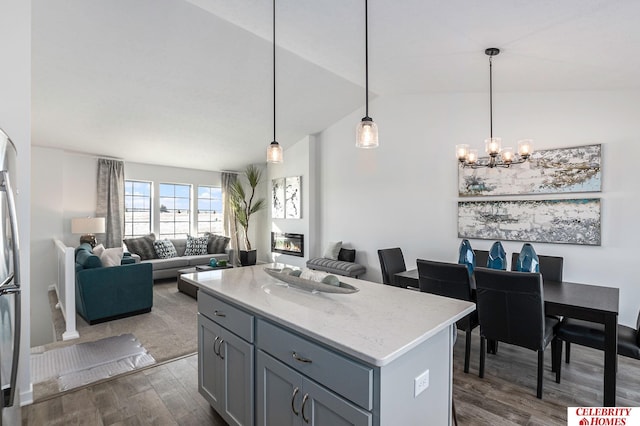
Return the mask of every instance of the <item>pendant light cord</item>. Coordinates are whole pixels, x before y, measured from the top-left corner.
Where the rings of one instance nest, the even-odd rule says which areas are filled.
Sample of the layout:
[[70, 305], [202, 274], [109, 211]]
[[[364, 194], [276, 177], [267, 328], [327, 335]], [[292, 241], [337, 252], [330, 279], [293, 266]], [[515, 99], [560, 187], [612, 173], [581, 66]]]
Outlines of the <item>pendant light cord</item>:
[[489, 60], [490, 80], [490, 137], [493, 138], [493, 124], [492, 117], [493, 113], [492, 100], [492, 92], [493, 94], [492, 85], [492, 56], [489, 56]]
[[369, 97], [368, 82], [368, 0], [365, 0], [365, 88], [366, 92], [365, 96], [366, 100], [366, 111], [365, 116], [369, 118], [368, 109], [368, 101]]
[[275, 0], [273, 0], [273, 141], [276, 142], [276, 49], [275, 28], [275, 12], [276, 14]]

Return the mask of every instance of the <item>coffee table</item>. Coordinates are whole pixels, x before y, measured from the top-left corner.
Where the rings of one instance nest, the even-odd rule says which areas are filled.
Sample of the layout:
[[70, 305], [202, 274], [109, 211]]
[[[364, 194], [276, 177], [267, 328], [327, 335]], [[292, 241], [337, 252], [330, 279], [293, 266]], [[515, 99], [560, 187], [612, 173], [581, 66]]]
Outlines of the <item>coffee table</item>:
[[197, 294], [198, 288], [192, 284], [185, 281], [181, 278], [183, 274], [193, 273], [205, 271], [225, 269], [233, 268], [234, 267], [228, 264], [225, 266], [221, 266], [213, 267], [206, 265], [199, 265], [179, 270], [178, 269], [177, 276], [177, 287], [179, 291], [184, 293], [196, 299], [197, 299]]

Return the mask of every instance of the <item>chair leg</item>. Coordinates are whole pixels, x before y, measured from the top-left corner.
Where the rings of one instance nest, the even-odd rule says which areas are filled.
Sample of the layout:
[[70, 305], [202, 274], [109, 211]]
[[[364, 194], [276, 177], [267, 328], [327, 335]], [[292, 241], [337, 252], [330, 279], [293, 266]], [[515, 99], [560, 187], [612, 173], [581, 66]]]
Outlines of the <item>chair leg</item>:
[[555, 344], [556, 348], [555, 354], [552, 353], [556, 367], [555, 374], [556, 372], [556, 383], [560, 384], [561, 378], [562, 353], [562, 340], [556, 338], [554, 343], [553, 341], [552, 344]]
[[486, 339], [483, 337], [481, 337], [481, 341], [480, 360], [479, 373], [479, 377], [482, 378], [484, 377], [485, 360], [486, 354]]
[[471, 339], [471, 331], [466, 329], [465, 355], [464, 372], [467, 373], [469, 372], [470, 357]]
[[544, 355], [544, 351], [539, 349], [538, 354], [538, 360], [537, 383], [537, 398], [540, 399], [542, 398], [543, 378]]
[[566, 355], [565, 361], [567, 364], [570, 363], [570, 342], [567, 341], [565, 342], [566, 346]]
[[458, 426], [456, 411], [455, 406], [455, 402], [452, 397], [452, 413], [453, 421], [455, 426]]

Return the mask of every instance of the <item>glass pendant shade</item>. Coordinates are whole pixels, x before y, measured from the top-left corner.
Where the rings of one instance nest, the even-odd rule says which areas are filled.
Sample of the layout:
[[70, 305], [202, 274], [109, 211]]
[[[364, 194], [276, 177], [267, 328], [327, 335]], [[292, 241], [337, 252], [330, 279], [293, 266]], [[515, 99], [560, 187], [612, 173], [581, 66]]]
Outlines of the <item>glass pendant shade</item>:
[[283, 163], [283, 151], [281, 147], [278, 142], [274, 141], [267, 147], [267, 163]]
[[485, 152], [491, 156], [495, 156], [500, 153], [501, 149], [501, 138], [497, 137], [493, 137], [485, 139]]
[[356, 133], [356, 147], [365, 149], [378, 147], [378, 130], [377, 126], [373, 120], [369, 117], [364, 117], [361, 121], [357, 126]]
[[533, 152], [533, 140], [529, 139], [526, 139], [518, 141], [518, 153], [521, 158], [526, 159], [530, 157], [530, 156]]

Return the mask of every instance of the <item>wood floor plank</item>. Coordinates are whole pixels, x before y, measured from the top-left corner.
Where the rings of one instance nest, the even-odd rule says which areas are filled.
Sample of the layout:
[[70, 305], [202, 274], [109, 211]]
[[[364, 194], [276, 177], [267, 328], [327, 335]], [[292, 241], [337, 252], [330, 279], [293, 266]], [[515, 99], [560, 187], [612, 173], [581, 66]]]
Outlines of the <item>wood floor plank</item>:
[[[555, 374], [550, 371], [550, 350], [545, 359], [543, 399], [536, 399], [536, 375], [537, 357], [535, 352], [501, 343], [498, 355], [487, 355], [485, 379], [478, 378], [479, 338], [477, 331], [472, 335], [472, 353], [470, 374], [463, 373], [464, 339], [458, 339], [454, 351], [454, 370], [453, 395], [455, 399], [459, 426], [510, 426], [517, 425], [540, 426], [565, 426], [568, 406], [601, 406], [603, 396], [603, 355], [601, 351], [572, 345], [572, 363], [562, 365], [562, 383], [555, 383]], [[165, 364], [156, 366], [108, 381], [72, 391], [64, 395], [23, 407], [23, 425], [106, 425], [203, 425], [226, 426], [225, 422], [197, 391], [198, 365], [197, 355], [193, 355]], [[617, 406], [640, 406], [640, 361], [619, 356], [617, 383]]]

